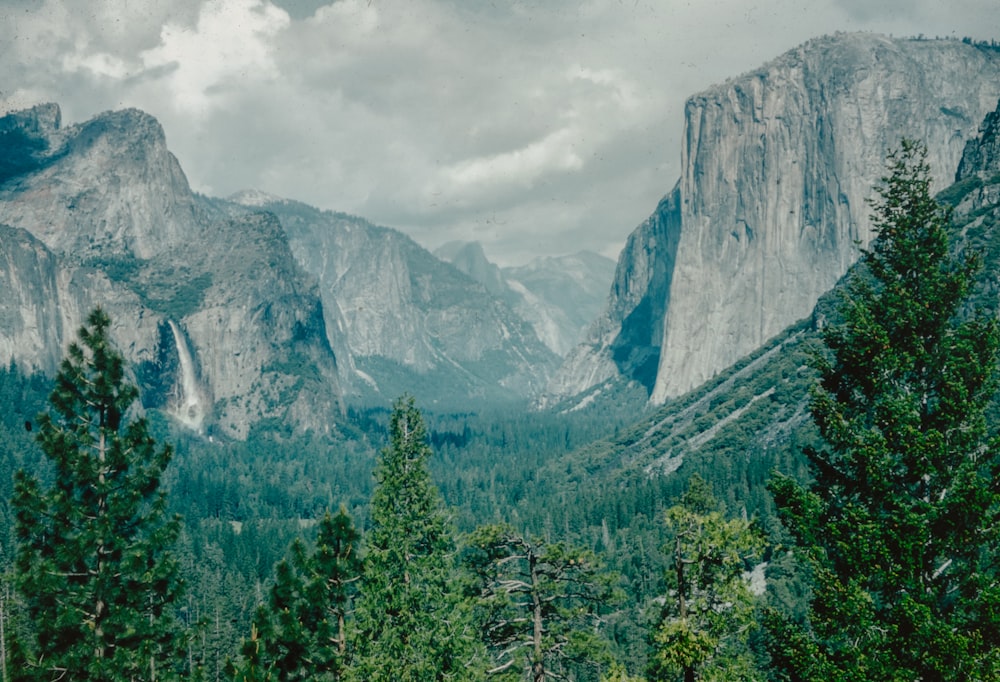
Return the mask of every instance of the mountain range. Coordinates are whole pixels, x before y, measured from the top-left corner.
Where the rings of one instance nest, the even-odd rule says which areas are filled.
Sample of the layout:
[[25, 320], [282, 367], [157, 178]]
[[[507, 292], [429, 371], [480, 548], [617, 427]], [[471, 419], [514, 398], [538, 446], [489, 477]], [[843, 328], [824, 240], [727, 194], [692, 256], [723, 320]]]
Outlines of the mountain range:
[[883, 172], [885, 155], [905, 137], [925, 142], [937, 189], [951, 184], [965, 145], [1000, 97], [1000, 52], [992, 45], [953, 40], [896, 39], [872, 34], [839, 34], [812, 40], [761, 67], [691, 97], [686, 103], [681, 155], [681, 177], [652, 214], [630, 236], [620, 258], [607, 309], [596, 320], [583, 344], [572, 351], [551, 382], [542, 403], [551, 404], [597, 389], [607, 381], [635, 381], [644, 386], [654, 406], [698, 386], [774, 337], [790, 324], [809, 315], [818, 298], [839, 280], [871, 238], [868, 201]]
[[324, 431], [336, 428], [348, 406], [382, 406], [405, 391], [431, 409], [472, 411], [498, 405], [583, 406], [613, 385], [638, 384], [654, 407], [702, 386], [803, 319], [847, 271], [871, 236], [867, 202], [882, 172], [885, 155], [903, 136], [923, 140], [940, 189], [959, 176], [982, 192], [992, 191], [980, 168], [999, 155], [985, 134], [974, 152], [965, 147], [1000, 98], [1000, 51], [966, 41], [898, 39], [868, 34], [840, 34], [812, 40], [762, 67], [689, 98], [685, 113], [680, 179], [629, 238], [615, 267], [595, 253], [540, 259], [522, 267], [499, 268], [476, 243], [449, 243], [432, 254], [401, 232], [352, 216], [251, 190], [222, 200], [193, 193], [159, 123], [139, 110], [109, 112], [64, 128], [58, 105], [41, 105], [0, 119], [0, 359], [51, 374], [89, 309], [101, 304], [115, 321], [112, 333], [131, 362], [147, 408], [162, 409], [193, 430], [244, 439], [254, 427]]
[[7, 294], [0, 303], [0, 361], [51, 374], [90, 308], [101, 304], [114, 319], [113, 333], [134, 368], [146, 408], [162, 408], [191, 429], [244, 439], [254, 426], [324, 430], [335, 428], [341, 412], [348, 406], [383, 406], [406, 391], [436, 410], [467, 410], [526, 401], [542, 389], [561, 358], [534, 330], [558, 326], [543, 315], [570, 319], [579, 304], [588, 316], [598, 310], [610, 278], [611, 263], [595, 258], [530, 266], [524, 276], [541, 282], [595, 261], [605, 270], [565, 276], [561, 282], [582, 280], [579, 295], [566, 294], [563, 287], [531, 293], [543, 314], [528, 321], [515, 308], [510, 288], [498, 294], [454, 266], [439, 259], [400, 232], [354, 217], [249, 190], [225, 200], [193, 193], [158, 121], [137, 109], [105, 113], [78, 125], [62, 127], [59, 106], [50, 103], [0, 117], [0, 152], [6, 160], [0, 169], [0, 277]]
[[493, 295], [503, 298], [519, 315], [530, 323], [539, 339], [561, 358], [583, 340], [584, 333], [606, 304], [608, 287], [614, 276], [615, 262], [596, 253], [585, 251], [559, 257], [539, 257], [522, 266], [500, 267], [488, 261], [481, 244], [477, 242], [450, 242], [435, 250], [434, 254], [479, 282]]

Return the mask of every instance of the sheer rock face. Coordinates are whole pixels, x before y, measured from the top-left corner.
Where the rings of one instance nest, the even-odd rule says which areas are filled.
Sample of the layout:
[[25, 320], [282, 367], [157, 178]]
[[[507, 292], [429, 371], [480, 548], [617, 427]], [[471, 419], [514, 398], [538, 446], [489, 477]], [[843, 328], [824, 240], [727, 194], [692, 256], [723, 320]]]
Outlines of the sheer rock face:
[[30, 129], [44, 145], [37, 170], [8, 180], [0, 192], [3, 221], [27, 229], [55, 252], [83, 258], [111, 254], [148, 258], [189, 241], [192, 227], [197, 221], [194, 198], [176, 158], [167, 150], [163, 129], [153, 117], [134, 109], [105, 113], [77, 126], [61, 129], [49, 124], [54, 119], [49, 110], [55, 105], [46, 105], [6, 117], [22, 124], [22, 129]]
[[[0, 229], [0, 280], [11, 294], [0, 305], [0, 362], [16, 361], [21, 367], [52, 372], [90, 310], [100, 304], [113, 320], [112, 336], [135, 370], [145, 404], [164, 408], [192, 403], [179, 372], [177, 337], [186, 341], [207, 428], [232, 437], [245, 438], [253, 422], [276, 417], [296, 428], [325, 428], [340, 407], [334, 355], [326, 338], [318, 285], [298, 268], [275, 216], [259, 213], [233, 217], [191, 192], [179, 164], [167, 149], [162, 129], [152, 117], [134, 110], [106, 113], [79, 125], [60, 129], [58, 107], [46, 105], [0, 118], [0, 144], [10, 160], [0, 174], [0, 223], [10, 226]], [[168, 333], [173, 321], [180, 335]]]
[[[1000, 214], [1000, 101], [996, 109], [986, 116], [979, 130], [979, 134], [967, 143], [956, 177], [956, 185], [951, 189], [953, 202], [955, 202], [953, 220], [963, 225], [962, 230], [965, 235], [980, 233], [985, 229], [987, 235], [993, 232], [993, 226], [1000, 224], [996, 217]], [[1000, 301], [1000, 282], [988, 275], [989, 268], [985, 268], [980, 274], [980, 285], [989, 298]], [[974, 247], [979, 250], [986, 263], [994, 262], [1000, 255], [994, 252], [993, 243], [997, 240], [987, 239], [980, 235]]]
[[[398, 231], [373, 225], [357, 217], [320, 210], [298, 202], [274, 198], [259, 205], [279, 217], [299, 264], [319, 280], [325, 308], [327, 333], [339, 355], [342, 385], [360, 402], [374, 400], [382, 403], [403, 391], [414, 393], [421, 402], [443, 407], [466, 409], [484, 400], [523, 400], [541, 389], [558, 359], [538, 338], [531, 327], [503, 301], [460, 270], [442, 261]], [[232, 198], [244, 204], [253, 204], [253, 196], [240, 194]]]
[[[634, 247], [651, 228], [641, 225], [622, 255], [610, 308], [597, 323], [589, 344], [576, 350], [550, 387], [554, 394], [568, 395], [608, 375], [642, 377], [635, 362], [648, 362], [646, 355], [657, 355], [657, 366], [650, 396], [654, 404], [685, 392], [753, 350], [794, 321], [807, 316], [820, 295], [834, 285], [859, 255], [857, 243], [867, 244], [871, 236], [868, 200], [884, 171], [885, 154], [904, 137], [925, 141], [929, 150], [928, 159], [939, 188], [950, 184], [966, 143], [1000, 95], [1000, 52], [955, 41], [897, 40], [870, 34], [840, 34], [811, 41], [757, 70], [690, 98], [686, 106], [680, 177], [677, 189], [676, 248], [661, 251], [669, 260], [650, 266], [650, 253]], [[635, 323], [652, 329], [636, 329], [626, 313], [640, 294], [637, 289], [618, 291], [625, 275], [659, 288], [640, 292], [650, 298], [650, 316], [634, 315]], [[608, 351], [630, 337], [644, 340], [634, 362]], [[666, 283], [649, 274], [657, 268], [668, 278]]]
[[136, 312], [141, 310], [137, 296], [123, 287], [118, 286], [102, 273], [92, 268], [62, 265], [57, 257], [40, 241], [26, 230], [0, 225], [0, 289], [5, 293], [0, 299], [0, 362], [13, 363], [26, 370], [39, 370], [52, 374], [57, 370], [67, 346], [92, 308], [99, 304], [113, 315], [113, 331], [116, 336], [127, 340], [133, 358], [144, 357], [143, 348], [148, 346], [155, 333], [155, 325], [151, 326]]
[[435, 256], [451, 264], [482, 285], [491, 294], [502, 299], [522, 318], [531, 325], [539, 339], [555, 354], [564, 357], [580, 342], [590, 323], [600, 314], [607, 299], [608, 283], [612, 280], [615, 266], [614, 261], [592, 252], [582, 251], [571, 255], [536, 258], [524, 265], [501, 268], [489, 261], [479, 242], [456, 242], [447, 243], [433, 252]]
[[985, 179], [992, 179], [989, 177], [1000, 173], [1000, 102], [997, 109], [988, 114], [980, 127], [978, 136], [969, 140], [965, 147], [955, 178], [957, 182], [975, 176]]
[[639, 382], [652, 391], [662, 340], [662, 320], [670, 299], [670, 289], [680, 231], [680, 213], [679, 188], [675, 187], [660, 203], [653, 215], [630, 235], [619, 259], [609, 296], [609, 307], [590, 326], [583, 342], [571, 351], [548, 386], [545, 394], [539, 401], [540, 407], [552, 404], [563, 398], [581, 393], [608, 380], [620, 377]]

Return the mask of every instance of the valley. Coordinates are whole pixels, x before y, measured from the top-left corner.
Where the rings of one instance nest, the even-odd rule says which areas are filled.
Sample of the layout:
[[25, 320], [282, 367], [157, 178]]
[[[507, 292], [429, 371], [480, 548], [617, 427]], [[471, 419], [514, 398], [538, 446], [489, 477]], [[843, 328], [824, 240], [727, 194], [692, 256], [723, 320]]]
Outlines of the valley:
[[[780, 475], [807, 486], [816, 474], [808, 452], [825, 447], [812, 415], [828, 330], [851, 322], [844, 306], [868, 271], [856, 263], [877, 242], [871, 200], [885, 172], [886, 154], [905, 138], [923, 143], [934, 196], [949, 212], [949, 258], [979, 253], [982, 264], [953, 324], [1000, 311], [1000, 50], [970, 41], [901, 39], [869, 34], [839, 34], [810, 41], [772, 62], [688, 99], [680, 179], [629, 238], [616, 264], [588, 251], [500, 268], [477, 242], [451, 242], [431, 252], [399, 230], [253, 189], [220, 199], [192, 191], [158, 121], [138, 110], [114, 111], [64, 128], [57, 104], [42, 105], [0, 117], [0, 273], [0, 453], [3, 568], [12, 570], [17, 547], [14, 472], [23, 469], [50, 483], [54, 474], [34, 438], [66, 349], [94, 307], [110, 316], [109, 333], [140, 396], [128, 416], [146, 419], [153, 438], [175, 452], [161, 479], [170, 511], [184, 518], [174, 549], [187, 586], [176, 616], [186, 630], [187, 675], [221, 680], [226, 663], [252, 664], [242, 648], [296, 537], [311, 545], [326, 513], [346, 512], [373, 553], [386, 524], [375, 501], [387, 478], [385, 462], [405, 444], [425, 455], [433, 501], [452, 537], [448, 557], [484, 551], [482, 526], [511, 546], [557, 547], [575, 562], [600, 562], [614, 586], [592, 609], [601, 643], [562, 670], [572, 679], [616, 682], [613, 663], [639, 676], [653, 668], [650, 640], [679, 589], [679, 534], [668, 530], [665, 514], [706, 487], [714, 497], [699, 513], [745, 521], [761, 541], [741, 567], [765, 576], [755, 616], [805, 620], [811, 589], [772, 485]], [[765, 679], [768, 642], [746, 639], [715, 652], [727, 662], [756, 660], [754, 679]], [[398, 435], [400, 414], [426, 430], [427, 452]], [[982, 426], [993, 439], [1000, 401], [986, 403]], [[351, 622], [372, 629], [369, 602]], [[400, 408], [399, 396], [411, 397], [420, 418]]]

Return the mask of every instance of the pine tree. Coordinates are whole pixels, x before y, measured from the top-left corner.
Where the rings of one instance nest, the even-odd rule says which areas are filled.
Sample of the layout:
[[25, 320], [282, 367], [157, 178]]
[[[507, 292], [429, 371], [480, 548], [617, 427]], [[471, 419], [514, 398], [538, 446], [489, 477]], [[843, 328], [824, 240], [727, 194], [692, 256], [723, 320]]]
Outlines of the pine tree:
[[473, 631], [470, 618], [454, 580], [456, 546], [440, 495], [432, 482], [426, 465], [431, 454], [422, 417], [410, 397], [396, 401], [390, 418], [390, 446], [382, 451], [376, 471], [377, 484], [371, 502], [372, 527], [368, 537], [365, 568], [357, 609], [358, 648], [349, 679], [367, 682], [431, 682], [450, 679], [475, 680], [472, 661], [476, 654], [477, 635]]
[[760, 558], [764, 540], [746, 519], [726, 519], [706, 482], [695, 473], [679, 504], [666, 511], [665, 518], [670, 540], [665, 550], [670, 556], [668, 589], [660, 622], [652, 634], [653, 649], [651, 653], [648, 675], [650, 680], [669, 682], [702, 680], [748, 682], [761, 678], [749, 653], [748, 640], [755, 604], [745, 573], [749, 563]]
[[796, 629], [771, 616], [772, 657], [786, 676], [815, 680], [1000, 680], [1000, 590], [997, 586], [996, 553], [1000, 451], [988, 435], [984, 411], [996, 388], [995, 372], [1000, 341], [996, 320], [965, 310], [979, 262], [974, 255], [952, 256], [947, 235], [949, 217], [930, 196], [930, 175], [923, 146], [906, 141], [889, 158], [889, 172], [873, 205], [876, 237], [847, 286], [840, 309], [844, 320], [823, 330], [827, 352], [818, 355], [819, 382], [811, 396], [811, 412], [826, 446], [808, 453], [816, 479], [807, 490], [780, 476], [771, 485], [783, 520], [795, 535], [815, 579], [807, 629]]
[[52, 412], [38, 416], [38, 444], [53, 466], [52, 485], [43, 488], [37, 479], [21, 470], [16, 476], [14, 503], [18, 544], [15, 575], [37, 635], [28, 666], [18, 674], [22, 678], [90, 681], [170, 679], [175, 661], [176, 631], [172, 615], [173, 604], [181, 588], [177, 565], [170, 552], [179, 530], [179, 520], [165, 515], [165, 497], [158, 491], [160, 478], [172, 455], [170, 446], [158, 447], [148, 432], [146, 420], [129, 415], [138, 389], [126, 381], [124, 360], [108, 338], [109, 317], [96, 308], [79, 333], [80, 343], [72, 343], [59, 371], [50, 400]]
[[327, 513], [319, 523], [315, 549], [310, 554], [299, 539], [292, 544], [290, 558], [278, 563], [267, 603], [258, 608], [251, 630], [251, 638], [243, 644], [241, 666], [229, 672], [231, 678], [241, 682], [264, 678], [282, 682], [302, 680], [338, 680], [343, 677], [349, 658], [346, 620], [350, 603], [362, 568], [358, 551], [359, 535], [346, 511], [342, 508], [336, 516]]
[[346, 510], [342, 507], [336, 515], [326, 514], [319, 524], [315, 551], [305, 564], [309, 571], [309, 579], [306, 583], [305, 592], [307, 610], [302, 619], [307, 623], [314, 623], [317, 657], [323, 664], [322, 670], [330, 673], [334, 679], [340, 679], [349, 662], [347, 618], [363, 572], [363, 565], [359, 551], [360, 536]]
[[609, 607], [620, 598], [613, 586], [617, 576], [606, 571], [593, 552], [558, 542], [526, 537], [505, 524], [482, 526], [470, 536], [466, 561], [477, 577], [483, 635], [493, 655], [493, 663], [487, 673], [511, 680], [521, 679], [536, 682], [559, 679], [575, 679], [573, 672], [599, 667], [610, 660], [607, 642], [600, 637], [601, 609]]

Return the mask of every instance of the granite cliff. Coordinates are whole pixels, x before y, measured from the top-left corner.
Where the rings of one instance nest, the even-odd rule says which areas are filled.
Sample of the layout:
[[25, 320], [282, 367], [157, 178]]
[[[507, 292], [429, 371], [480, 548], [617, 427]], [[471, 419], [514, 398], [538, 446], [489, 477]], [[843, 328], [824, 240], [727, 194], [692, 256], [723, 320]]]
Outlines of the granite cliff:
[[256, 193], [245, 193], [232, 202], [193, 194], [157, 120], [137, 110], [107, 112], [78, 125], [63, 127], [57, 105], [44, 105], [0, 117], [0, 283], [6, 292], [0, 304], [0, 361], [52, 373], [88, 312], [99, 304], [113, 319], [113, 334], [133, 369], [146, 407], [163, 409], [192, 430], [245, 438], [253, 426], [325, 430], [335, 424], [344, 403], [384, 405], [406, 391], [429, 407], [466, 410], [525, 400], [540, 391], [559, 359], [509, 304], [472, 278], [434, 256], [401, 233], [355, 218]]
[[951, 183], [965, 145], [1000, 96], [1000, 54], [993, 48], [949, 40], [904, 40], [869, 34], [842, 34], [813, 40], [754, 71], [690, 98], [686, 104], [680, 181], [650, 219], [633, 234], [621, 257], [608, 309], [596, 320], [584, 344], [574, 351], [549, 386], [549, 400], [576, 394], [608, 378], [625, 377], [645, 384], [655, 404], [698, 385], [759, 346], [793, 322], [809, 315], [819, 296], [833, 286], [858, 256], [857, 243], [866, 244], [871, 236], [867, 201], [883, 172], [885, 154], [904, 137], [925, 141], [939, 189]]
[[191, 427], [243, 439], [254, 424], [272, 418], [298, 428], [325, 429], [340, 408], [335, 357], [326, 338], [318, 285], [297, 267], [278, 221], [264, 212], [231, 217], [191, 192], [181, 168], [167, 148], [163, 130], [152, 117], [135, 110], [106, 113], [81, 124], [62, 128], [57, 106], [47, 104], [0, 118], [0, 149], [9, 161], [0, 172], [0, 280], [8, 293], [0, 305], [0, 363], [13, 361], [23, 368], [53, 372], [87, 313], [98, 304], [113, 317], [112, 335], [135, 370], [145, 406], [163, 408]]
[[435, 250], [434, 255], [451, 264], [484, 286], [488, 292], [502, 299], [522, 318], [530, 324], [538, 338], [555, 354], [565, 357], [581, 340], [584, 332], [601, 311], [607, 300], [608, 285], [612, 279], [615, 266], [613, 261], [595, 253], [585, 251], [563, 256], [539, 257], [524, 265], [501, 268], [488, 260], [479, 242], [450, 242]]
[[499, 296], [457, 268], [442, 261], [402, 233], [353, 216], [321, 210], [294, 201], [248, 192], [231, 197], [234, 202], [267, 210], [279, 218], [299, 265], [318, 279], [325, 310], [327, 331], [341, 362], [340, 379], [351, 403], [383, 403], [406, 391], [430, 408], [464, 410], [494, 402], [523, 401], [541, 390], [559, 358], [540, 341], [532, 328]]

